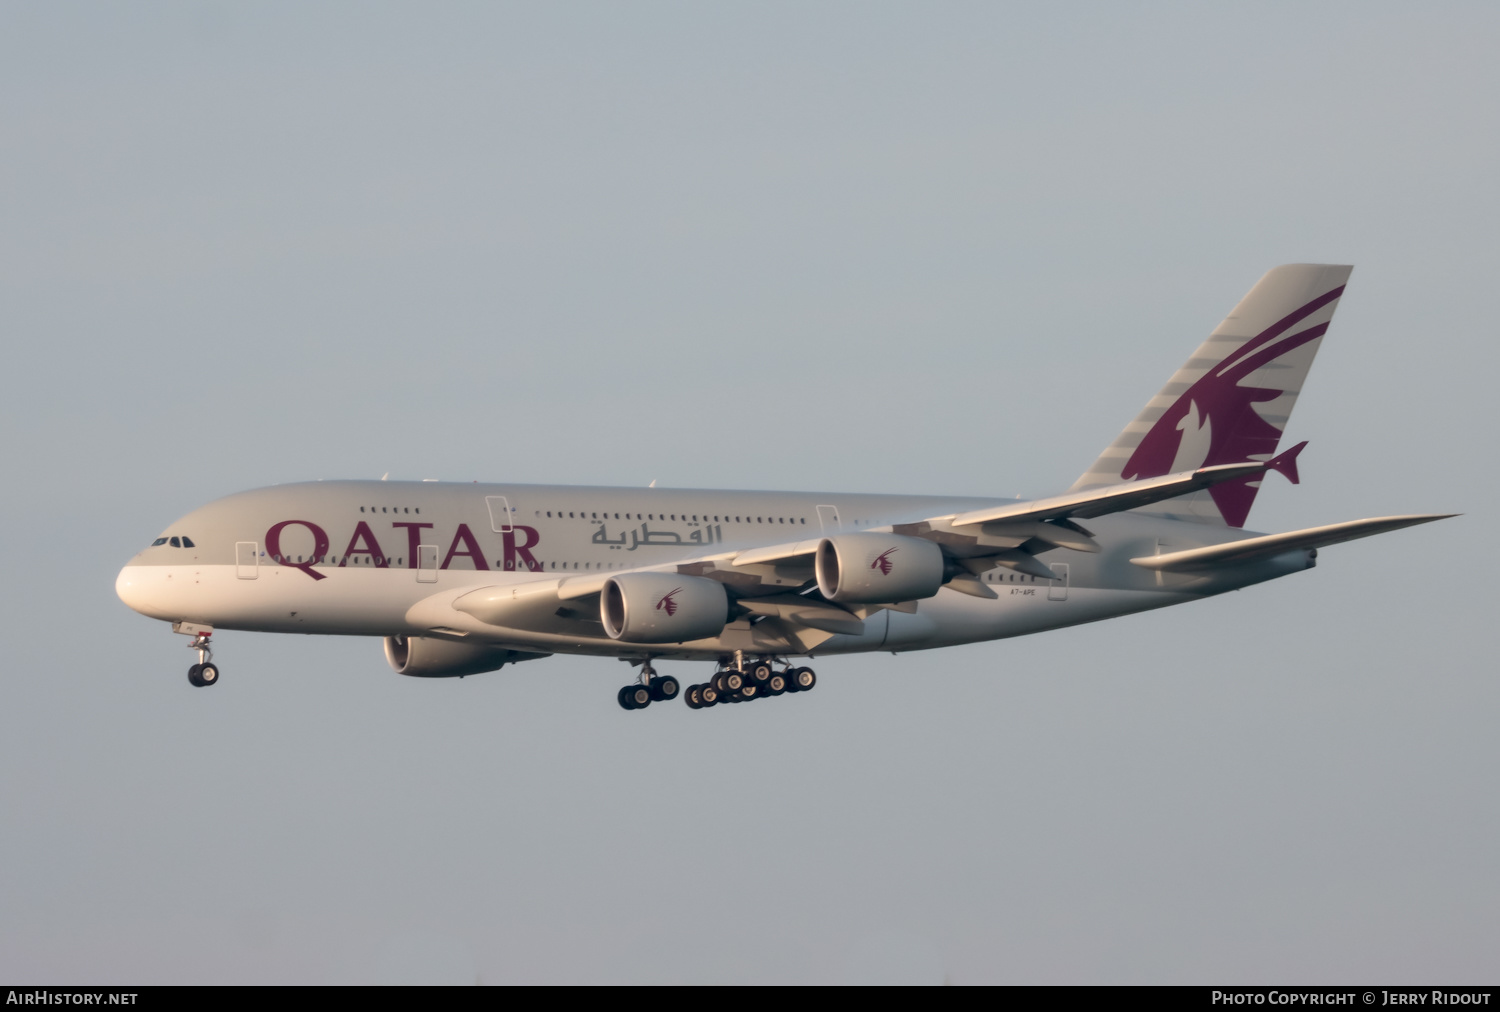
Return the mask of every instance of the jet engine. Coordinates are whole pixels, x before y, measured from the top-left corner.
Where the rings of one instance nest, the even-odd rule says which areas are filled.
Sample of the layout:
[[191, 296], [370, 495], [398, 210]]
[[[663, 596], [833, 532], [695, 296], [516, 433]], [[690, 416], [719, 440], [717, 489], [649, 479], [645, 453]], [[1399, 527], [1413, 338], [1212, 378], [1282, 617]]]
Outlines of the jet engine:
[[719, 635], [728, 621], [728, 598], [723, 584], [709, 579], [665, 573], [626, 573], [608, 579], [600, 596], [601, 621], [607, 634], [613, 639], [637, 643], [678, 643]]
[[454, 677], [497, 670], [507, 663], [547, 656], [546, 654], [517, 651], [482, 643], [464, 643], [425, 637], [388, 636], [384, 640], [385, 655], [390, 665], [398, 674], [420, 677]]
[[821, 540], [815, 552], [815, 573], [819, 589], [826, 599], [840, 603], [863, 604], [888, 603], [926, 598], [936, 595], [944, 580], [944, 558], [938, 546], [930, 541], [898, 535], [861, 532], [832, 535]]

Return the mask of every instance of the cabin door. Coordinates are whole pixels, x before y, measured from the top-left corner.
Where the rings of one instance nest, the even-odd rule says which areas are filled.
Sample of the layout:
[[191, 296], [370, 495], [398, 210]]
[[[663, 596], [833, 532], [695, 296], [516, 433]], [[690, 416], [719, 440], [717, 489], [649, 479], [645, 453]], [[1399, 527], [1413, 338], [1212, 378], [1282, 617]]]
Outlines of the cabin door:
[[416, 580], [421, 583], [436, 583], [438, 575], [438, 553], [439, 549], [437, 545], [418, 545], [418, 562]]
[[258, 578], [258, 543], [252, 542], [236, 542], [236, 577], [243, 580], [252, 580]]
[[513, 517], [514, 509], [509, 504], [506, 496], [487, 496], [485, 500], [490, 519], [492, 531], [498, 533], [509, 533], [513, 531]]

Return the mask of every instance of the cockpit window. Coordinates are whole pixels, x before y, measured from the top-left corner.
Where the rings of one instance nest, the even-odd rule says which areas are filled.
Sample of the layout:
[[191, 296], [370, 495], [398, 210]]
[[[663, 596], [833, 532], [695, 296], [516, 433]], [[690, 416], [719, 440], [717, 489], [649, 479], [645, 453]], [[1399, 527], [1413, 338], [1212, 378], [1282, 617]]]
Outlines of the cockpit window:
[[154, 540], [151, 544], [152, 548], [153, 547], [161, 546], [166, 544], [168, 539], [166, 537], [162, 537]]
[[173, 547], [181, 547], [181, 543], [180, 538], [175, 536], [170, 538], [170, 545]]
[[193, 541], [188, 536], [182, 536], [182, 546], [188, 548], [192, 548], [196, 547]]

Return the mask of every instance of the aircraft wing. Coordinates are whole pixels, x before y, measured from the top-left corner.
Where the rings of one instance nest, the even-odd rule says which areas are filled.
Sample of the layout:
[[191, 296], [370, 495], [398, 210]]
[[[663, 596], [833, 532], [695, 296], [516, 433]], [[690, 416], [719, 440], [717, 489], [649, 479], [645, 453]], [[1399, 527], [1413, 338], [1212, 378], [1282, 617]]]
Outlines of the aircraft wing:
[[1258, 537], [1217, 545], [1152, 556], [1134, 558], [1130, 560], [1134, 565], [1149, 569], [1172, 572], [1199, 572], [1232, 565], [1256, 561], [1299, 549], [1314, 549], [1450, 517], [1458, 514], [1428, 514], [1395, 516], [1358, 520], [1279, 534]]
[[945, 518], [954, 527], [1024, 520], [1041, 521], [1074, 518], [1085, 519], [1136, 508], [1205, 489], [1222, 482], [1258, 476], [1284, 462], [1279, 459], [1271, 462], [1248, 462], [1210, 466], [1148, 479], [1095, 488], [1053, 497], [972, 511]]

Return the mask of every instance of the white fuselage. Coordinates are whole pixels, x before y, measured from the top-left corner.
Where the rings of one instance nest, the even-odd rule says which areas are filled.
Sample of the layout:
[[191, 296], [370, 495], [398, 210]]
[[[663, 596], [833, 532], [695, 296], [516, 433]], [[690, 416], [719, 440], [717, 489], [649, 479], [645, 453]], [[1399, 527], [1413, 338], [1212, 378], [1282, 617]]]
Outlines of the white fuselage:
[[[452, 602], [478, 588], [504, 588], [649, 567], [669, 568], [679, 560], [921, 520], [940, 513], [983, 508], [997, 500], [902, 496], [355, 481], [273, 486], [227, 497], [182, 517], [120, 572], [116, 591], [129, 606], [150, 617], [223, 629], [372, 636], [440, 636], [543, 653], [712, 658], [751, 644], [746, 629], [725, 628], [724, 636], [665, 648], [618, 642], [604, 634], [595, 606], [558, 607], [555, 599], [527, 622], [493, 626], [454, 608]], [[787, 644], [763, 652], [781, 654], [923, 649], [1020, 635], [1179, 603], [1309, 568], [1311, 559], [1301, 551], [1225, 574], [1186, 576], [1144, 570], [1129, 559], [1236, 540], [1245, 532], [1130, 512], [1088, 522], [1102, 550], [1095, 554], [1056, 548], [1041, 555], [1057, 581], [996, 567], [979, 577], [995, 597], [976, 597], [946, 588], [904, 610], [875, 610], [860, 635], [834, 634], [810, 650]], [[745, 590], [746, 595], [806, 591], [806, 579], [794, 575]]]

